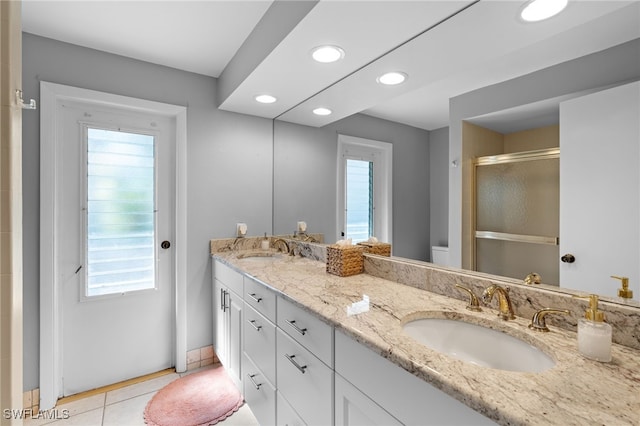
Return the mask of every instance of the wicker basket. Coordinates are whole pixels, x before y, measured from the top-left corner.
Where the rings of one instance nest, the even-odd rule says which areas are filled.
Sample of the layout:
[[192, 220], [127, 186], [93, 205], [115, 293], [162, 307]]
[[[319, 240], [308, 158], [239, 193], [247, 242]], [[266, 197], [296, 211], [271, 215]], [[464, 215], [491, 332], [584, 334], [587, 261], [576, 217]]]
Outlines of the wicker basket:
[[364, 268], [363, 252], [364, 248], [356, 245], [346, 246], [331, 245], [327, 247], [327, 254], [326, 271], [328, 273], [344, 277], [358, 274], [363, 272]]
[[378, 242], [374, 243], [368, 242], [361, 242], [357, 244], [364, 247], [364, 252], [367, 253], [389, 257], [391, 254], [391, 244]]

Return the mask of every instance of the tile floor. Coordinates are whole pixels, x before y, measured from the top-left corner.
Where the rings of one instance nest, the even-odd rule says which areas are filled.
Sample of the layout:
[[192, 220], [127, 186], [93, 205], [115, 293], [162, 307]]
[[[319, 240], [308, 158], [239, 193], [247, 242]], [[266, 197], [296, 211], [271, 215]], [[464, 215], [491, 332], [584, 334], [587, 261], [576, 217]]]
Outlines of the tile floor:
[[[143, 412], [146, 405], [156, 392], [172, 381], [185, 375], [211, 368], [222, 368], [219, 363], [184, 373], [173, 373], [143, 382], [121, 388], [57, 406], [59, 420], [43, 419], [29, 419], [24, 421], [24, 426], [39, 426], [43, 425], [68, 426], [144, 426]], [[259, 426], [257, 421], [245, 403], [237, 412], [218, 424], [222, 426]], [[62, 419], [62, 410], [68, 410], [68, 418]]]

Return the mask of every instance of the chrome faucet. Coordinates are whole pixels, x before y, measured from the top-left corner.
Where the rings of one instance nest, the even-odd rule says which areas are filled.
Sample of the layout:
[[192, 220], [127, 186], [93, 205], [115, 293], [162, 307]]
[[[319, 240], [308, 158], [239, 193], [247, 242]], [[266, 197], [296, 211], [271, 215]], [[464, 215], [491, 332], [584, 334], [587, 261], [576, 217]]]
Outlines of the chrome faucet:
[[515, 319], [515, 316], [512, 304], [509, 296], [510, 288], [504, 288], [496, 284], [493, 284], [485, 289], [483, 292], [482, 299], [485, 304], [489, 304], [493, 298], [494, 293], [498, 292], [499, 308], [499, 312], [498, 316], [504, 320], [508, 320]]

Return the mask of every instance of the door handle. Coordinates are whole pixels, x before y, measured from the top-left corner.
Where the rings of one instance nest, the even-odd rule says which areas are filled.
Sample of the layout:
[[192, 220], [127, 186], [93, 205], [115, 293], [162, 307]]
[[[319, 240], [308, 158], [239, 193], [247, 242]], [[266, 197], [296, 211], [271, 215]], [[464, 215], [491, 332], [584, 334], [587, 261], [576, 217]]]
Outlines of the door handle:
[[256, 297], [256, 293], [247, 293], [248, 297], [249, 297], [257, 303], [260, 303], [262, 299], [261, 297]]
[[304, 336], [306, 334], [307, 330], [306, 328], [302, 328], [298, 327], [295, 323], [297, 322], [294, 320], [289, 320], [285, 319], [286, 323], [296, 330], [299, 333]]
[[228, 294], [228, 292], [226, 290], [222, 289], [220, 289], [221, 297], [221, 304], [220, 309], [224, 312], [226, 312], [226, 310], [228, 307], [226, 303], [226, 297]]
[[257, 325], [255, 320], [248, 320], [249, 324], [257, 331], [260, 331], [262, 327], [263, 326]]
[[247, 375], [248, 377], [257, 390], [260, 390], [260, 385], [261, 387], [262, 383], [258, 383], [253, 379], [258, 375], [256, 374], [252, 374], [254, 375], [248, 374]]
[[161, 248], [166, 250], [166, 249], [170, 248], [171, 244], [169, 241], [165, 240], [166, 241], [162, 241], [161, 245], [160, 243]]
[[567, 253], [569, 254], [566, 254], [561, 257], [561, 261], [565, 263], [574, 263], [575, 261], [576, 260], [574, 255]]
[[303, 374], [304, 374], [307, 367], [306, 365], [302, 366], [299, 364], [294, 360], [295, 356], [296, 355], [289, 355], [285, 353], [285, 357]]

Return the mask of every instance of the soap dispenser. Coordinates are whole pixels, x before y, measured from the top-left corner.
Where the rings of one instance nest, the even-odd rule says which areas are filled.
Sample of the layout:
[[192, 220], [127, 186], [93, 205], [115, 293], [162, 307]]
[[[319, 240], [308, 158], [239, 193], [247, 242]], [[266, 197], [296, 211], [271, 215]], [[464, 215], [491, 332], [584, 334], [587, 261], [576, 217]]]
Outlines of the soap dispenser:
[[266, 231], [264, 234], [264, 238], [261, 242], [261, 249], [264, 250], [269, 250], [270, 246], [270, 242], [267, 236], [267, 235]]
[[586, 310], [585, 317], [578, 320], [578, 351], [587, 358], [602, 362], [607, 362], [611, 361], [612, 326], [605, 322], [604, 313], [598, 309], [599, 297], [593, 294], [589, 296], [589, 309]]
[[612, 274], [611, 278], [617, 279], [621, 281], [621, 286], [618, 290], [618, 297], [623, 301], [627, 301], [632, 298], [633, 298], [633, 292], [629, 287], [629, 279], [628, 277], [624, 277], [614, 276]]

